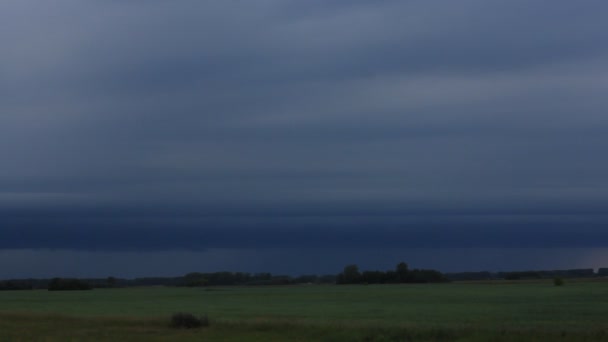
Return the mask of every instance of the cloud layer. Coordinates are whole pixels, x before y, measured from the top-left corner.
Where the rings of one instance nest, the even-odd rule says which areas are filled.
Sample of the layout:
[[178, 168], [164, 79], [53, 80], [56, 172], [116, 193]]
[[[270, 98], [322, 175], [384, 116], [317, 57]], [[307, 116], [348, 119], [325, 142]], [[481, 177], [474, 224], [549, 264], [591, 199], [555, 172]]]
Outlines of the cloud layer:
[[608, 8], [604, 2], [536, 1], [384, 1], [366, 2], [261, 0], [253, 2], [145, 1], [7, 1], [0, 3], [0, 153], [0, 249], [55, 248], [90, 250], [153, 250], [225, 248], [327, 247], [606, 247], [608, 217], [608, 161], [603, 156], [608, 147], [608, 44], [608, 25], [603, 14]]

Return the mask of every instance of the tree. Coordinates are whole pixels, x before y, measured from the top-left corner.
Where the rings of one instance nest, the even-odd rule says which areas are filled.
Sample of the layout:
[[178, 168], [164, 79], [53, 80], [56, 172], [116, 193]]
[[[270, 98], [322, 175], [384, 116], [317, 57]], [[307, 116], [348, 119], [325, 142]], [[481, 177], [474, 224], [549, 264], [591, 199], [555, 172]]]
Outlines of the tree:
[[54, 278], [49, 282], [48, 289], [50, 291], [62, 291], [83, 290], [91, 290], [92, 288], [87, 282], [77, 279]]
[[208, 280], [206, 279], [204, 274], [196, 272], [186, 274], [183, 278], [183, 285], [189, 287], [197, 287], [204, 286], [208, 285]]
[[402, 283], [407, 281], [408, 280], [408, 276], [409, 270], [408, 265], [404, 262], [400, 262], [396, 267], [397, 278], [398, 282]]
[[108, 276], [106, 280], [107, 287], [112, 288], [116, 286], [117, 279], [115, 277], [111, 276]]
[[386, 275], [385, 272], [379, 271], [363, 271], [361, 277], [361, 282], [365, 284], [380, 284], [385, 282]]
[[361, 278], [361, 274], [360, 274], [358, 266], [354, 264], [350, 265], [345, 266], [343, 271], [339, 276], [339, 283], [344, 284], [350, 284], [359, 283]]

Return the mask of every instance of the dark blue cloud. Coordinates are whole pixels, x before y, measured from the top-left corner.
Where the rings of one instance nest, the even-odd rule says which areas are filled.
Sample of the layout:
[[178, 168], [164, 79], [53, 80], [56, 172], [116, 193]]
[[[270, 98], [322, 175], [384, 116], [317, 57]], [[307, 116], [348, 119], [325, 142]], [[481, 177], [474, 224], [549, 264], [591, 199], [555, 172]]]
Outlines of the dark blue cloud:
[[[1, 248], [50, 248], [57, 249], [146, 251], [161, 250], [199, 250], [223, 248], [257, 249], [272, 248], [379, 248], [383, 246], [390, 248], [485, 248], [606, 247], [608, 217], [601, 208], [552, 207], [548, 208], [522, 206], [519, 210], [512, 206], [509, 211], [496, 207], [431, 210], [422, 206], [406, 209], [363, 207], [352, 205], [329, 210], [311, 207], [302, 208], [249, 206], [239, 210], [219, 206], [207, 212], [192, 207], [170, 208], [117, 207], [80, 209], [6, 210], [0, 213], [0, 222], [4, 228], [0, 233]], [[312, 212], [317, 215], [304, 214]]]

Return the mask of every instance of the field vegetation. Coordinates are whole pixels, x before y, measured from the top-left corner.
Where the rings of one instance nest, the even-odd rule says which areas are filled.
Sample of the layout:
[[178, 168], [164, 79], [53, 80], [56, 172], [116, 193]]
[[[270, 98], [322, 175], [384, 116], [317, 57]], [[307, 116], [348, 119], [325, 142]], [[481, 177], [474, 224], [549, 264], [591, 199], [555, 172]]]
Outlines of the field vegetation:
[[[472, 341], [545, 341], [552, 340], [575, 341], [608, 341], [608, 282], [597, 279], [593, 281], [567, 281], [563, 286], [555, 287], [552, 280], [511, 282], [379, 285], [318, 285], [246, 287], [155, 287], [100, 289], [89, 291], [0, 291], [0, 341], [36, 340], [54, 341], [85, 340], [120, 340], [143, 341], [166, 340], [255, 341]], [[196, 329], [176, 329], [171, 327], [171, 316], [180, 311], [209, 319], [209, 326]]]

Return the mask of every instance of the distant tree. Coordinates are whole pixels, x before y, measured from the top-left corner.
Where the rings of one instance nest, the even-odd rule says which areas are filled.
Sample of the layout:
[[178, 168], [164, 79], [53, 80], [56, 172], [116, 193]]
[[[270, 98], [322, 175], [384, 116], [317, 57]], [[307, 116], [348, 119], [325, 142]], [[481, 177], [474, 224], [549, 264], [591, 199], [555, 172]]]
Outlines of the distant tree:
[[558, 277], [554, 278], [553, 282], [555, 286], [562, 286], [564, 283], [563, 279]]
[[261, 273], [257, 273], [253, 276], [260, 280], [271, 280], [272, 278], [272, 274], [267, 272], [263, 272]]
[[358, 266], [354, 264], [350, 265], [345, 266], [343, 271], [339, 276], [339, 283], [344, 284], [350, 284], [359, 283], [361, 279], [361, 274], [360, 274]]
[[195, 287], [206, 286], [208, 283], [207, 279], [206, 279], [204, 274], [196, 272], [186, 274], [183, 278], [183, 285], [189, 287]]
[[506, 274], [504, 278], [507, 280], [519, 280], [521, 279], [521, 275], [519, 273], [515, 272], [510, 272]]
[[319, 278], [318, 282], [321, 283], [327, 283], [325, 284], [336, 283], [337, 281], [337, 276], [335, 275], [331, 275], [331, 274], [329, 275], [323, 275], [319, 276]]
[[479, 272], [469, 272], [449, 273], [444, 276], [450, 280], [457, 280], [461, 281], [474, 280], [488, 280], [495, 279], [496, 275], [488, 271], [483, 271]]
[[87, 282], [77, 279], [53, 278], [50, 282], [48, 286], [48, 291], [63, 291], [84, 290], [90, 290], [93, 288]]
[[386, 271], [385, 276], [385, 283], [399, 283], [399, 279], [398, 274], [396, 271], [388, 270], [390, 271]]
[[401, 283], [407, 282], [408, 281], [409, 271], [408, 265], [404, 262], [400, 262], [396, 267], [397, 281]]
[[112, 276], [109, 276], [106, 280], [107, 287], [112, 288], [116, 286], [116, 282], [117, 282], [116, 278]]
[[302, 284], [305, 283], [318, 283], [319, 281], [319, 276], [312, 274], [310, 275], [302, 275], [297, 277], [293, 280], [295, 284], [296, 283]]
[[430, 283], [445, 282], [449, 280], [440, 272], [435, 270], [421, 269], [415, 269], [411, 271], [407, 282], [414, 283]]
[[435, 270], [421, 269], [414, 269], [410, 270], [407, 264], [401, 261], [396, 267], [394, 271], [390, 270], [385, 272], [379, 271], [364, 271], [363, 273], [359, 272], [357, 265], [349, 265], [345, 267], [342, 273], [338, 274], [337, 279], [337, 284], [352, 284], [356, 283], [371, 284], [400, 283], [430, 283], [445, 282], [449, 280], [440, 272]]
[[5, 281], [0, 281], [0, 291], [9, 290], [29, 290], [33, 289], [33, 285], [31, 281], [21, 280], [7, 280]]
[[386, 273], [381, 271], [364, 271], [361, 276], [361, 282], [365, 284], [378, 284], [385, 283], [386, 281]]

